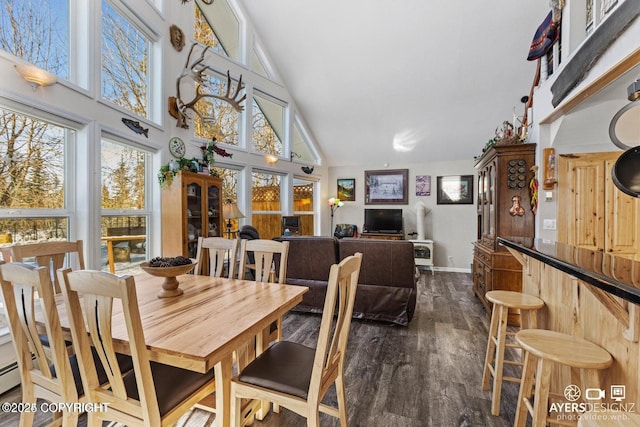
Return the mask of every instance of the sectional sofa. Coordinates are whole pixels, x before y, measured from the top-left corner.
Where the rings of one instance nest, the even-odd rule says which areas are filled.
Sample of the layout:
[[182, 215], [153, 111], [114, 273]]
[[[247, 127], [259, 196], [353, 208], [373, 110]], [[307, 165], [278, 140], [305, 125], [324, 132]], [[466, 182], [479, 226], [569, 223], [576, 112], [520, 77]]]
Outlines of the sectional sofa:
[[379, 321], [402, 325], [407, 325], [411, 320], [415, 311], [416, 301], [416, 271], [413, 252], [413, 244], [408, 241], [400, 241], [348, 238], [338, 239], [334, 237], [306, 236], [279, 237], [274, 240], [290, 242], [286, 283], [295, 285], [309, 286], [309, 291], [304, 296], [303, 301], [294, 309], [301, 312], [322, 313], [329, 274], [331, 265], [357, 252], [361, 252], [363, 256], [353, 314], [354, 318]]

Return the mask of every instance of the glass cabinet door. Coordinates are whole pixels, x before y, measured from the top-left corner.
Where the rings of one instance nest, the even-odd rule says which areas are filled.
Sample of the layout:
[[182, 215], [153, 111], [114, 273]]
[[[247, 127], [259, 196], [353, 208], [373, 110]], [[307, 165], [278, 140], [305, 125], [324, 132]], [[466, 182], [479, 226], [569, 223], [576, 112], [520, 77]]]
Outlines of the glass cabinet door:
[[495, 196], [496, 165], [497, 164], [492, 163], [488, 170], [488, 174], [489, 178], [488, 181], [489, 185], [488, 192], [489, 218], [488, 234], [492, 239], [495, 235], [495, 231], [496, 213], [495, 211], [496, 201], [494, 200]]
[[203, 198], [202, 200], [203, 191], [202, 184], [197, 181], [189, 181], [186, 185], [187, 210], [186, 214], [187, 220], [187, 233], [186, 237], [187, 241], [187, 249], [188, 257], [193, 258], [196, 256], [198, 238], [202, 236], [203, 224], [203, 218], [206, 218], [206, 213], [203, 212]]
[[490, 208], [489, 191], [490, 187], [489, 180], [489, 169], [485, 169], [483, 176], [483, 213], [482, 217], [483, 222], [482, 233], [483, 236], [489, 236], [489, 226]]
[[207, 215], [208, 219], [207, 224], [207, 233], [208, 237], [216, 237], [221, 236], [222, 229], [221, 231], [219, 228], [221, 212], [219, 211], [220, 201], [220, 189], [214, 185], [209, 185], [207, 189], [207, 204], [208, 210]]

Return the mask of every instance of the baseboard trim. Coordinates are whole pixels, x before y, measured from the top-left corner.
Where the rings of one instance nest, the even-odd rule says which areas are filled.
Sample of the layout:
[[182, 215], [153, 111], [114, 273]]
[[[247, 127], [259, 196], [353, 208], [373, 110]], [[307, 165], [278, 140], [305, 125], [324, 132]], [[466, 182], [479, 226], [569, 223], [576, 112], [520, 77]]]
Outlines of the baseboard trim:
[[442, 267], [434, 267], [435, 272], [436, 271], [450, 272], [463, 273], [471, 273], [471, 269], [466, 268], [462, 268]]
[[4, 393], [20, 384], [20, 374], [18, 368], [17, 362], [13, 362], [5, 366], [0, 369], [0, 394]]

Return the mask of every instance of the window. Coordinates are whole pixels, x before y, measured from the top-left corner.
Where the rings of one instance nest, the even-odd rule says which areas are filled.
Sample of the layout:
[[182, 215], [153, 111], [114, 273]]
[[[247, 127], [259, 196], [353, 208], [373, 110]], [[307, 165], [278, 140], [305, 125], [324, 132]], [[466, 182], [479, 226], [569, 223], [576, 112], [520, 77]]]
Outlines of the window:
[[270, 77], [269, 73], [267, 72], [262, 60], [258, 53], [254, 49], [251, 54], [251, 56], [250, 65], [252, 70], [265, 77]]
[[302, 179], [294, 179], [293, 189], [294, 209], [294, 214], [299, 215], [301, 219], [301, 224], [300, 235], [314, 235], [314, 198], [315, 182]]
[[270, 239], [281, 235], [281, 192], [282, 176], [277, 174], [254, 171], [252, 174], [252, 224], [259, 232], [261, 239]]
[[586, 34], [588, 35], [592, 33], [595, 29], [618, 4], [620, 0], [586, 0]]
[[[212, 120], [204, 122], [196, 115], [194, 115], [194, 133], [196, 137], [210, 140], [215, 137], [219, 143], [220, 142], [232, 145], [238, 145], [238, 133], [240, 113], [233, 108], [228, 102], [218, 99], [217, 98], [201, 98], [195, 105], [195, 110], [204, 117], [211, 117]], [[226, 93], [227, 87], [227, 77], [217, 73], [205, 77], [204, 85], [201, 89], [202, 93], [221, 94]], [[232, 88], [234, 91], [237, 86], [237, 81], [232, 80]]]
[[[146, 211], [147, 164], [150, 164], [150, 154], [142, 150], [103, 138], [101, 145], [102, 194], [101, 199], [102, 210], [101, 231], [102, 240], [101, 249], [102, 269], [120, 274], [136, 269], [138, 264], [147, 259], [147, 244], [148, 227], [150, 212]], [[130, 238], [121, 236], [136, 236]]]
[[6, 109], [0, 109], [0, 160], [0, 209], [41, 210], [48, 211], [65, 209], [65, 145], [67, 138], [73, 134], [72, 130]]
[[315, 156], [312, 152], [310, 148], [308, 143], [304, 137], [299, 127], [297, 120], [294, 125], [292, 146], [292, 150], [294, 154], [292, 160], [298, 159], [302, 161], [315, 164], [317, 160]]
[[210, 5], [206, 5], [203, 9], [199, 4], [194, 1], [194, 34], [195, 40], [206, 46], [210, 46], [214, 51], [237, 61], [239, 60], [240, 30], [240, 23], [226, 0], [217, 0]]
[[[0, 248], [16, 243], [31, 243], [50, 240], [67, 240], [69, 231], [69, 212], [66, 208], [65, 195], [67, 189], [65, 175], [66, 152], [68, 143], [76, 135], [73, 130], [42, 120], [7, 109], [0, 108]], [[0, 316], [0, 336], [8, 332], [7, 325]], [[1, 315], [5, 311], [0, 307]]]
[[101, 93], [103, 98], [141, 117], [149, 116], [150, 56], [151, 41], [130, 22], [117, 12], [107, 1], [102, 0], [102, 72]]
[[252, 133], [253, 149], [257, 152], [279, 156], [283, 156], [283, 146], [282, 142], [284, 126], [284, 107], [280, 104], [272, 100], [265, 98], [267, 96], [253, 95], [252, 126]]
[[[223, 204], [229, 202], [238, 203], [238, 188], [239, 170], [221, 167], [214, 167], [213, 170], [217, 176], [222, 179], [222, 200]], [[223, 218], [223, 226], [225, 230], [228, 230], [228, 235], [222, 236], [228, 238], [233, 237], [231, 231], [238, 230], [238, 219], [231, 219], [231, 226], [228, 227], [229, 220]], [[240, 210], [245, 214], [246, 214], [245, 210], [239, 205]]]
[[27, 0], [3, 1], [0, 6], [0, 48], [37, 66], [57, 75], [61, 79], [69, 80], [69, 0], [43, 0], [39, 1]]

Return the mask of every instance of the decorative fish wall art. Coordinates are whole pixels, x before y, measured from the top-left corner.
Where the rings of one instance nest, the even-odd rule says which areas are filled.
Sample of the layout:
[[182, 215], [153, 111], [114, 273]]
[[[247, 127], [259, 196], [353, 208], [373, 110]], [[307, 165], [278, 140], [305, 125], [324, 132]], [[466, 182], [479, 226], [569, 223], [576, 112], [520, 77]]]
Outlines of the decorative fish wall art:
[[139, 121], [135, 121], [130, 119], [124, 118], [122, 118], [122, 122], [131, 130], [135, 132], [137, 134], [144, 134], [144, 136], [148, 138], [148, 134], [149, 128], [145, 129], [141, 126]]

